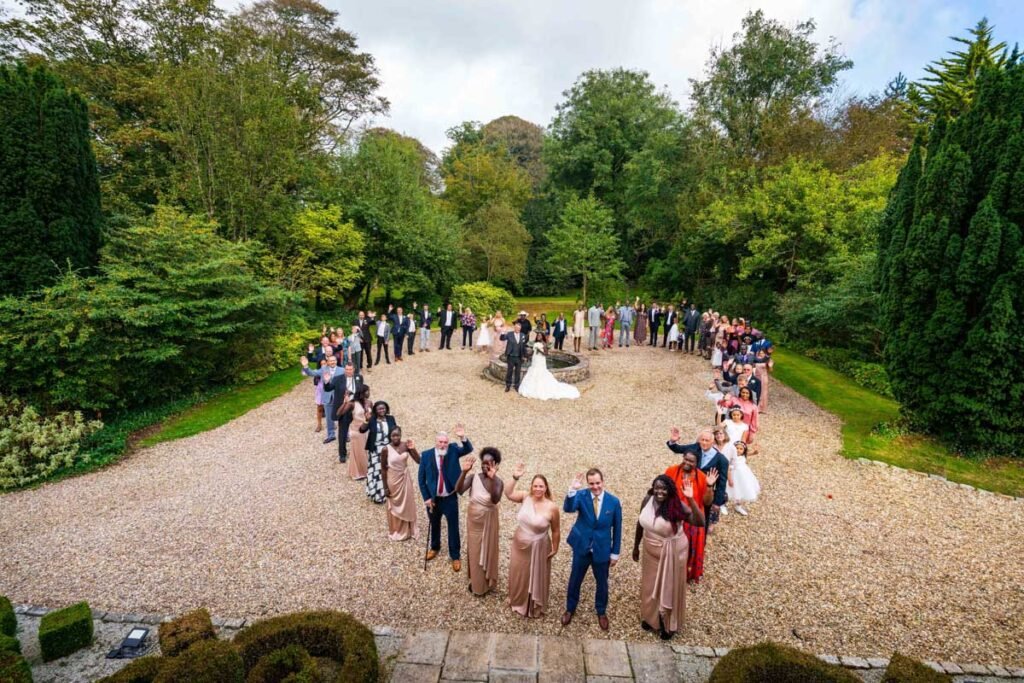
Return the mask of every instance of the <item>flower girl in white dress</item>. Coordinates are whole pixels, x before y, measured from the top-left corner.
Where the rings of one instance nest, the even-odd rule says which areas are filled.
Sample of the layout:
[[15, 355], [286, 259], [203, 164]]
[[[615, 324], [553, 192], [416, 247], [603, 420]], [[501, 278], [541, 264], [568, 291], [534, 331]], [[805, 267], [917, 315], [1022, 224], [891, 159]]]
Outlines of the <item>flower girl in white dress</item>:
[[488, 317], [483, 322], [475, 345], [476, 349], [484, 353], [490, 353], [493, 339], [490, 329], [492, 318]]
[[738, 440], [735, 444], [734, 456], [731, 460], [728, 472], [727, 494], [730, 502], [733, 502], [735, 511], [744, 516], [748, 514], [743, 505], [756, 500], [761, 490], [759, 482], [747, 464], [747, 443]]

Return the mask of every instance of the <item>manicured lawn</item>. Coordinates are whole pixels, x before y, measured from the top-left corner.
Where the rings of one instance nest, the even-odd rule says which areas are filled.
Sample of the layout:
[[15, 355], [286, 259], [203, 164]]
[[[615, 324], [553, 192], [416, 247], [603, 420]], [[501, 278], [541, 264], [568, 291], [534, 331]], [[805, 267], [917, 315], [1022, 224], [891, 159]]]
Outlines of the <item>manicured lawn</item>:
[[899, 415], [898, 405], [893, 401], [861, 387], [821, 364], [791, 351], [778, 349], [774, 355], [776, 362], [773, 374], [776, 378], [824, 409], [837, 415], [843, 422], [843, 455], [851, 459], [862, 458], [881, 461], [907, 469], [943, 475], [950, 480], [1016, 496], [1024, 496], [1024, 465], [1005, 459], [966, 458], [955, 455], [935, 440], [919, 435], [889, 436], [873, 432], [877, 424], [895, 421]]
[[289, 368], [275, 373], [258, 383], [228, 390], [165, 421], [158, 430], [143, 439], [139, 445], [148, 446], [162, 442], [187, 437], [218, 427], [244, 414], [250, 410], [289, 391], [304, 379], [297, 369]]

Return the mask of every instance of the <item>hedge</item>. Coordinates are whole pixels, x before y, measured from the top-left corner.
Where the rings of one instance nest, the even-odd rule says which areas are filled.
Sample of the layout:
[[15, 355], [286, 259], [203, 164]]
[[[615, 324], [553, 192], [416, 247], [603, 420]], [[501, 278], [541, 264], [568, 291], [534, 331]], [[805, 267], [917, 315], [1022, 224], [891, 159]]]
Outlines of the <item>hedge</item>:
[[949, 675], [937, 671], [917, 661], [894, 652], [880, 683], [951, 683], [952, 679]]
[[252, 671], [263, 658], [290, 645], [301, 645], [312, 657], [324, 657], [334, 660], [341, 665], [336, 678], [337, 683], [376, 683], [378, 676], [378, 655], [372, 632], [363, 624], [348, 614], [334, 611], [317, 611], [296, 613], [261, 621], [243, 630], [235, 637], [234, 642], [245, 664], [246, 671]]
[[176, 657], [167, 658], [154, 678], [152, 683], [244, 683], [245, 671], [242, 659], [234, 646], [230, 643], [218, 640], [201, 640]]
[[85, 601], [47, 614], [42, 617], [39, 629], [39, 638], [43, 661], [50, 661], [63, 657], [89, 645], [93, 637], [93, 623], [91, 610]]
[[110, 676], [101, 679], [96, 683], [152, 683], [166, 662], [166, 658], [157, 656], [147, 656], [132, 661], [126, 666]]
[[260, 659], [253, 669], [249, 671], [245, 683], [279, 683], [286, 680], [290, 683], [313, 683], [326, 680], [320, 672], [315, 661], [301, 645], [293, 644], [273, 652]]
[[170, 657], [176, 656], [198, 641], [210, 639], [216, 639], [216, 633], [209, 613], [204, 607], [185, 614], [169, 622], [161, 623], [159, 627], [159, 643], [163, 655]]
[[7, 683], [32, 683], [31, 667], [19, 653], [8, 651], [0, 651], [0, 681]]
[[13, 606], [9, 599], [4, 596], [0, 596], [0, 634], [11, 636], [15, 636], [17, 629], [17, 621]]
[[753, 646], [731, 650], [714, 668], [708, 683], [862, 683], [859, 678], [842, 667], [828, 664], [814, 656], [791, 647], [769, 642], [765, 642]]
[[[517, 311], [515, 297], [508, 291], [485, 282], [475, 282], [459, 285], [453, 288], [450, 300], [455, 308], [459, 306], [470, 308], [478, 319], [478, 327], [482, 320], [483, 316], [493, 315], [496, 310], [501, 310], [509, 321], [513, 320]], [[456, 313], [460, 312], [456, 308]]]
[[16, 636], [12, 636], [4, 634], [0, 634], [0, 652], [14, 652], [20, 654], [21, 650], [20, 640]]

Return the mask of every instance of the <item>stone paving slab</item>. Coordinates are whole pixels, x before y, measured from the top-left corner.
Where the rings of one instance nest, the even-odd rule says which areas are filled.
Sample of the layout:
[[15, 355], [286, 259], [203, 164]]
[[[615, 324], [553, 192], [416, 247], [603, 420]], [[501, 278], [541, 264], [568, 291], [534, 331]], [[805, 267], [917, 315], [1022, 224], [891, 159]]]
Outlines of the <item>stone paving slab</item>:
[[494, 634], [474, 632], [460, 632], [456, 631], [450, 635], [442, 672], [445, 679], [465, 681], [487, 681], [493, 645], [495, 637], [502, 634]]
[[492, 670], [507, 671], [529, 672], [535, 674], [538, 670], [538, 654], [539, 642], [537, 636], [509, 634], [495, 638], [490, 666]]
[[411, 663], [435, 665], [440, 666], [444, 661], [449, 638], [448, 631], [420, 631], [409, 634], [406, 638], [398, 661], [402, 663]]
[[391, 680], [396, 682], [411, 683], [438, 683], [441, 671], [441, 666], [434, 665], [404, 662], [400, 662], [395, 665], [391, 675]]
[[585, 661], [581, 642], [574, 639], [555, 636], [540, 636], [539, 641], [539, 670], [538, 683], [557, 683], [561, 681], [568, 683], [583, 683], [585, 679]]
[[633, 677], [627, 647], [623, 641], [613, 641], [597, 639], [586, 639], [584, 643], [584, 653], [587, 676]]
[[629, 643], [627, 647], [630, 659], [634, 680], [643, 683], [675, 683], [679, 678], [677, 657], [671, 649], [655, 643]]

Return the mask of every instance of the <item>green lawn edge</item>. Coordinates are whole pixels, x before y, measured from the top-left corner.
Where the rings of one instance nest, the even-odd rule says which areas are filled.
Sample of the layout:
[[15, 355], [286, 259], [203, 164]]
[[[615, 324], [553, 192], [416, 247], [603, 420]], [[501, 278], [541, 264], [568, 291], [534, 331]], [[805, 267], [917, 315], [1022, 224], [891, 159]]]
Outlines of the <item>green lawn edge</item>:
[[217, 428], [261, 405], [288, 392], [305, 379], [296, 368], [289, 368], [272, 373], [266, 378], [256, 383], [232, 388], [188, 409], [174, 415], [163, 421], [157, 429], [140, 440], [139, 445], [144, 447], [191, 436]]
[[1024, 496], [1024, 466], [1006, 458], [968, 458], [957, 455], [932, 438], [920, 435], [890, 436], [873, 431], [878, 424], [895, 421], [899, 416], [899, 407], [896, 402], [855, 384], [849, 379], [824, 365], [793, 351], [776, 348], [773, 377], [842, 420], [843, 456], [852, 459], [862, 458], [880, 461], [909, 470], [945, 476], [948, 480], [1018, 497]]

